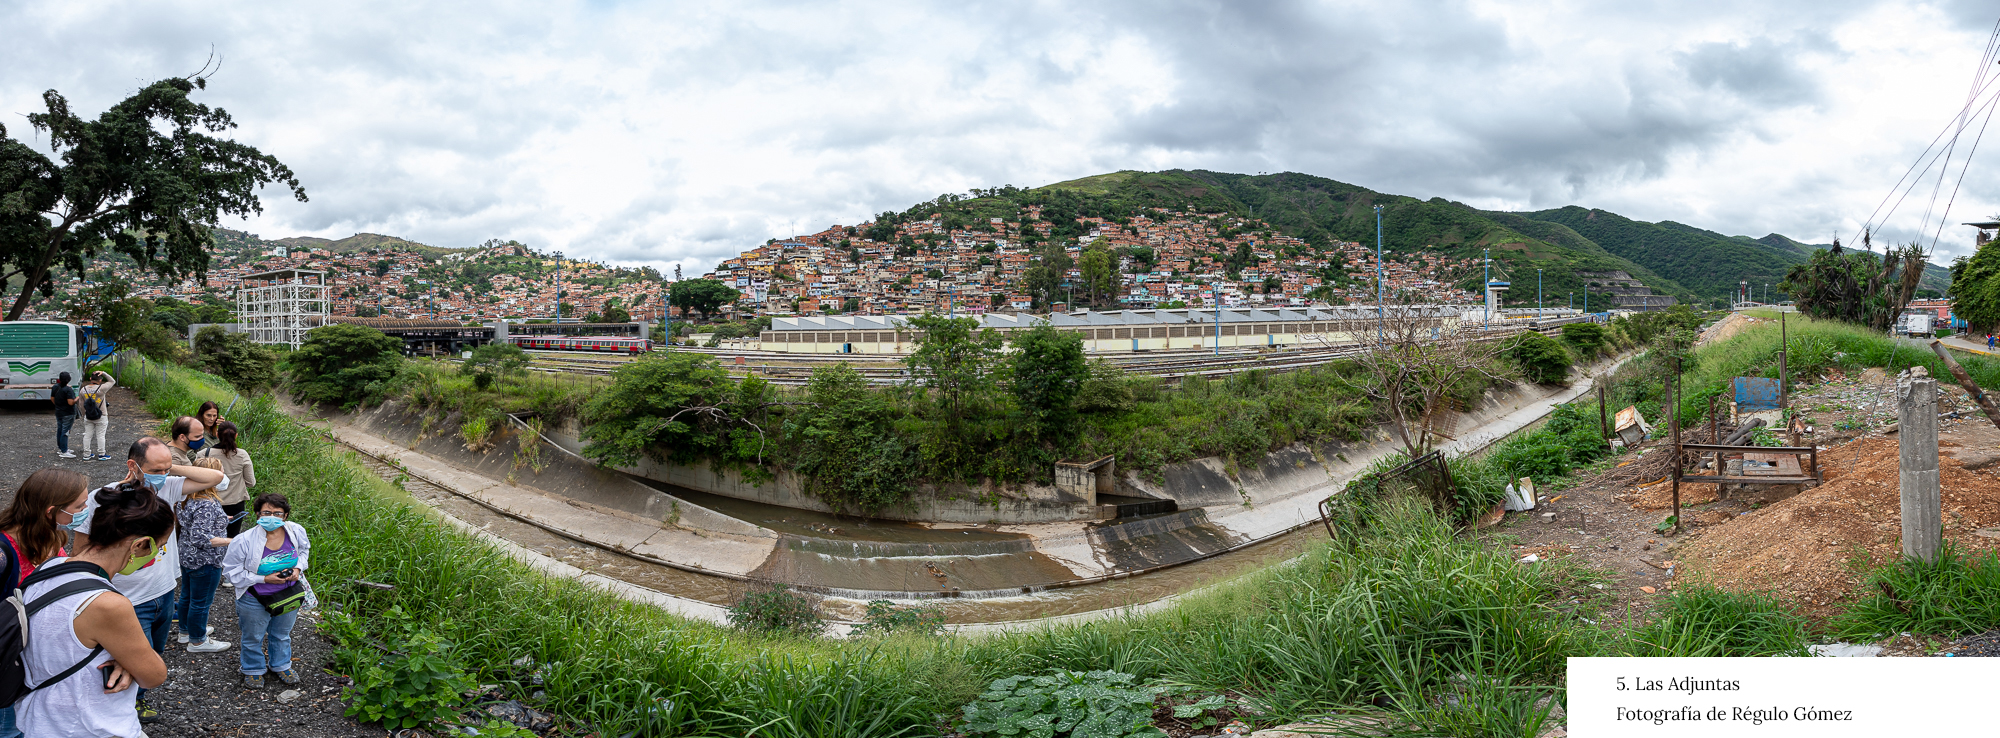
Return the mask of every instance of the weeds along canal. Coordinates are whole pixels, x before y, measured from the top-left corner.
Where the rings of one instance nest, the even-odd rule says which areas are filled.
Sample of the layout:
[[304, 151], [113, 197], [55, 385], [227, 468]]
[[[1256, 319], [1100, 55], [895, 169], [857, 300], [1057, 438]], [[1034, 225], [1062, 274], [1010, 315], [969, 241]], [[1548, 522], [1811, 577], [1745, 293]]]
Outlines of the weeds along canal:
[[[1074, 615], [1143, 605], [1251, 573], [1296, 557], [1326, 535], [1317, 527], [1307, 527], [1200, 560], [1090, 584], [1052, 588], [1025, 595], [927, 600], [955, 624], [1008, 622]], [[842, 562], [865, 561], [884, 568], [896, 567], [915, 584], [929, 575], [930, 567], [959, 568], [980, 557], [984, 548], [1005, 549], [1023, 536], [968, 526], [942, 526], [841, 516], [710, 495], [649, 480], [639, 480], [720, 512], [825, 546], [859, 547], [860, 558], [841, 558]], [[349, 446], [369, 471], [399, 487], [415, 501], [520, 547], [586, 571], [666, 594], [727, 607], [757, 584], [670, 567], [569, 538], [484, 505]], [[867, 600], [835, 595], [823, 600], [823, 615], [840, 620], [861, 620]], [[938, 556], [910, 555], [912, 548], [934, 547]], [[1161, 517], [1155, 512], [1125, 522]]]

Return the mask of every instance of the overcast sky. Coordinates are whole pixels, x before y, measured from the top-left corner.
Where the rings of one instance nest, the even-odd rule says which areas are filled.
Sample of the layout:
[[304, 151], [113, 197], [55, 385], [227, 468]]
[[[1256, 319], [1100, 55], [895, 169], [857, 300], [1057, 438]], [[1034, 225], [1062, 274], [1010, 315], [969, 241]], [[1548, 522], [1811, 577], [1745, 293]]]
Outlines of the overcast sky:
[[[268, 238], [383, 233], [441, 246], [468, 246], [496, 236], [619, 264], [681, 265], [695, 273], [764, 239], [851, 223], [943, 193], [1004, 184], [1034, 186], [1121, 169], [1201, 168], [1245, 173], [1299, 171], [1404, 195], [1450, 198], [1493, 209], [1538, 209], [1575, 204], [1757, 237], [1773, 231], [1814, 243], [1854, 233], [1962, 104], [1999, 10], [1987, 3], [1814, 0], [1759, 2], [1373, 2], [777, 3], [511, 2], [0, 2], [0, 120], [17, 139], [34, 135], [24, 119], [50, 87], [93, 115], [152, 80], [196, 72], [213, 49], [224, 61], [198, 100], [227, 108], [241, 125], [235, 135], [292, 166], [312, 199], [303, 205], [268, 189], [266, 214], [236, 226]], [[1970, 230], [1954, 224], [2000, 211], [2000, 169], [1993, 150], [1974, 162], [1940, 243], [1939, 264], [1970, 249]], [[1922, 230], [1928, 185], [1887, 222], [1886, 237], [1906, 241]]]

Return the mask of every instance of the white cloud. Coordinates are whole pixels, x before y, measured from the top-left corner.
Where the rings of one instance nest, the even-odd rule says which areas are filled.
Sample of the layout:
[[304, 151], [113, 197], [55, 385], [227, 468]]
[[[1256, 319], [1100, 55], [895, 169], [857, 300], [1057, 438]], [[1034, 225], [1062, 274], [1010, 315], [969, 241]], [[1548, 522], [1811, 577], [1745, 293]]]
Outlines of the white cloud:
[[[700, 270], [763, 239], [859, 220], [946, 192], [1009, 183], [1028, 186], [1120, 169], [1201, 168], [1243, 172], [1297, 170], [1391, 192], [1517, 209], [1581, 204], [1755, 237], [1774, 231], [1812, 242], [1854, 230], [1961, 101], [1991, 20], [1976, 3], [1841, 2], [1701, 3], [1183, 2], [891, 5], [867, 3], [368, 3], [336, 4], [67, 2], [0, 6], [12, 43], [0, 53], [0, 115], [18, 137], [43, 88], [59, 88], [82, 110], [99, 110], [150, 80], [197, 70], [213, 48], [226, 62], [199, 99], [231, 110], [243, 138], [295, 168], [313, 200], [302, 205], [270, 194], [265, 215], [245, 227], [267, 237], [382, 232], [451, 247], [510, 237], [589, 258]], [[1954, 212], [1968, 217], [2000, 210], [2000, 179], [1973, 168]], [[1905, 206], [1883, 235], [1916, 238], [1922, 209]], [[1970, 236], [1947, 227], [1943, 243], [1962, 253]]]

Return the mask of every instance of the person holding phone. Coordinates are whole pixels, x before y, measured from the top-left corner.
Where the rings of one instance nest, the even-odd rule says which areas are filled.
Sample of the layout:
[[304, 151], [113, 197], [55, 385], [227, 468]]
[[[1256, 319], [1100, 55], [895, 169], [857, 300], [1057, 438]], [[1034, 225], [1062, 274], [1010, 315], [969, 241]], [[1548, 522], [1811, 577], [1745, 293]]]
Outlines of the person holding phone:
[[[140, 482], [128, 481], [96, 491], [89, 533], [78, 536], [76, 553], [72, 557], [51, 559], [26, 584], [22, 594], [31, 607], [42, 606], [27, 621], [29, 640], [23, 653], [27, 684], [35, 689], [16, 704], [18, 725], [26, 734], [40, 738], [76, 738], [103, 736], [143, 736], [133, 685], [156, 689], [169, 675], [163, 659], [152, 648], [131, 600], [114, 589], [109, 581], [113, 572], [128, 576], [155, 566], [165, 557], [163, 543], [174, 530], [173, 508]], [[62, 595], [44, 603], [36, 600], [52, 595]]]
[[[180, 628], [179, 643], [187, 644], [189, 653], [212, 653], [226, 650], [231, 644], [209, 637], [214, 628], [208, 625], [211, 606], [221, 577], [221, 565], [224, 549], [232, 541], [224, 535], [229, 520], [214, 489], [203, 489], [189, 494], [177, 504], [178, 537], [181, 541], [179, 563], [182, 573], [182, 591], [177, 599], [177, 620]], [[222, 461], [211, 458], [195, 460], [195, 466], [220, 471], [223, 467]]]
[[235, 602], [241, 638], [238, 663], [247, 688], [262, 689], [266, 674], [275, 674], [286, 684], [297, 684], [301, 680], [292, 665], [291, 630], [301, 611], [316, 606], [316, 600], [304, 576], [310, 562], [310, 543], [302, 526], [289, 520], [293, 509], [283, 494], [269, 493], [258, 496], [252, 504], [257, 526], [232, 539], [223, 558], [223, 573], [233, 582], [237, 595]]

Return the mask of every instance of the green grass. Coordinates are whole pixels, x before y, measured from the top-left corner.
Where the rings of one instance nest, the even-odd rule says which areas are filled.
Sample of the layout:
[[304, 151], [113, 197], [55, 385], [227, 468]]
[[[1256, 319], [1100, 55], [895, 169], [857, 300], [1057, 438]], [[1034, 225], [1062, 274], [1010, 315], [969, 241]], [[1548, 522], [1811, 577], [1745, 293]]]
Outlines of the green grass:
[[[351, 619], [339, 631], [343, 654], [364, 653], [418, 627], [449, 640], [453, 656], [478, 683], [498, 684], [518, 698], [543, 689], [542, 707], [607, 735], [887, 736], [932, 734], [994, 678], [1059, 669], [1125, 671], [1146, 680], [1244, 696], [1272, 723], [1368, 708], [1381, 697], [1404, 723], [1460, 736], [1534, 736], [1546, 716], [1537, 705], [1560, 694], [1566, 657], [1602, 655], [1768, 655], [1797, 653], [1814, 634], [1772, 598], [1688, 585], [1664, 595], [1658, 618], [1632, 625], [1607, 622], [1598, 573], [1565, 558], [1530, 566], [1466, 538], [1413, 503], [1392, 498], [1374, 506], [1366, 528], [1293, 561], [1211, 588], [1158, 611], [987, 637], [893, 636], [852, 641], [753, 636], [672, 615], [567, 581], [541, 575], [449, 525], [263, 397], [231, 410], [260, 466], [262, 490], [287, 492], [321, 549], [312, 578], [327, 607]], [[1960, 632], [1997, 625], [2000, 562], [1954, 558], [1930, 567], [1896, 566], [1873, 574], [1889, 588], [1856, 606], [1833, 634], [1895, 631]], [[222, 380], [183, 369], [128, 366], [120, 380], [140, 393], [155, 416], [170, 417], [233, 394]], [[1275, 418], [1292, 411], [1275, 403], [1314, 390], [1314, 378], [1266, 378], [1255, 389]], [[1716, 377], [1758, 364], [1755, 357], [1725, 343], [1702, 357]], [[1504, 479], [1492, 466], [1460, 461], [1461, 479], [1488, 485]], [[1870, 339], [1828, 330], [1822, 334], [1865, 362]], [[539, 688], [511, 664], [524, 656], [543, 666]], [[351, 585], [356, 578], [396, 585], [387, 593]], [[455, 392], [454, 377], [437, 376], [438, 392]], [[1141, 401], [1203, 403], [1190, 395]]]

